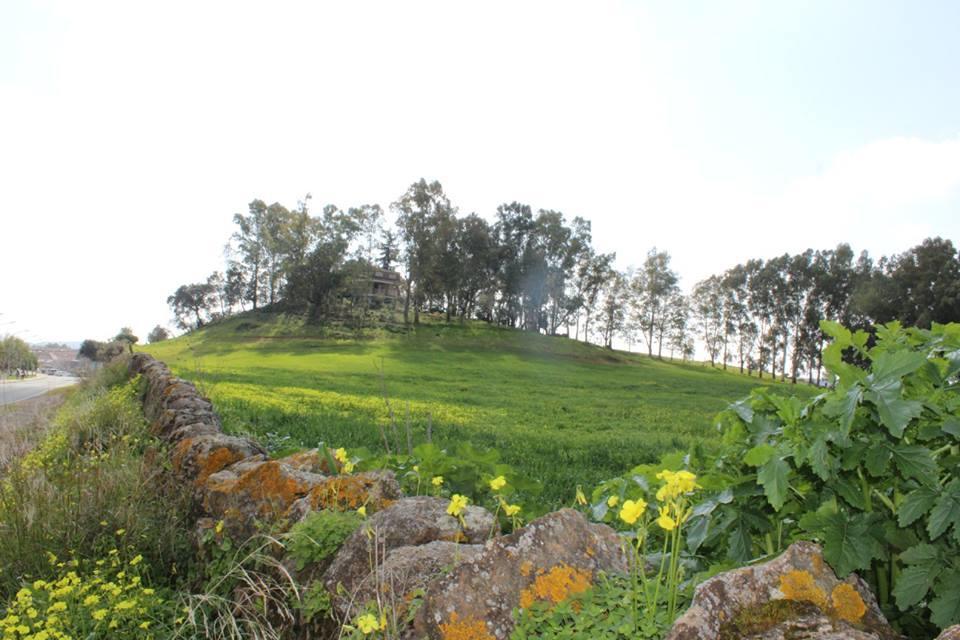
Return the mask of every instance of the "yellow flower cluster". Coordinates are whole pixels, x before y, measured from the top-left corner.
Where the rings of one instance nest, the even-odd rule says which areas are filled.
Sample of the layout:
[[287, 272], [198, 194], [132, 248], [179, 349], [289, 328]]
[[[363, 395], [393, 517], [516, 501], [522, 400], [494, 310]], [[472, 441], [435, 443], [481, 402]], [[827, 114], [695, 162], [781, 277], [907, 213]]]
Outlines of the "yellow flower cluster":
[[624, 502], [619, 514], [620, 519], [626, 523], [632, 525], [641, 517], [646, 510], [647, 504], [644, 500], [639, 499], [637, 500], [627, 500]]
[[350, 460], [345, 449], [341, 447], [335, 450], [334, 457], [341, 465], [341, 471], [344, 473], [352, 473], [355, 468], [355, 464]]
[[118, 551], [114, 550], [107, 559], [94, 562], [83, 562], [73, 559], [61, 563], [54, 554], [48, 554], [48, 560], [59, 575], [49, 581], [40, 579], [25, 585], [7, 605], [0, 621], [0, 636], [4, 640], [53, 640], [115, 638], [153, 638], [151, 628], [159, 612], [163, 611], [165, 603], [153, 589], [144, 587], [136, 569], [143, 559], [139, 554], [125, 564], [120, 560]]
[[502, 474], [489, 482], [490, 489], [494, 492], [497, 492], [503, 488], [507, 483], [506, 479]]
[[682, 495], [692, 492], [700, 487], [696, 483], [696, 475], [688, 471], [684, 470], [675, 472], [667, 470], [663, 470], [656, 475], [657, 479], [663, 480], [665, 484], [658, 491], [656, 495], [657, 500], [661, 502], [675, 499]]

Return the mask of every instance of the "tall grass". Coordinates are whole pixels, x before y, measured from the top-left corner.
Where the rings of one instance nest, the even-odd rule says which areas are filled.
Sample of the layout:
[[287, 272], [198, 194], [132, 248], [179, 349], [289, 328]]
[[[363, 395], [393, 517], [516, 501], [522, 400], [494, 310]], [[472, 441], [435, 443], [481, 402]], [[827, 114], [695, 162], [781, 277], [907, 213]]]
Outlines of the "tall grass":
[[136, 381], [115, 385], [126, 378], [124, 362], [104, 369], [98, 376], [71, 395], [54, 420], [45, 439], [22, 459], [12, 464], [0, 485], [0, 600], [9, 598], [26, 579], [47, 579], [56, 568], [50, 564], [48, 554], [86, 561], [105, 557], [117, 546], [135, 550], [143, 555], [156, 583], [170, 583], [170, 578], [185, 574], [191, 556], [187, 518], [190, 497], [186, 490], [174, 482], [164, 466], [167, 455], [149, 434], [136, 398]]

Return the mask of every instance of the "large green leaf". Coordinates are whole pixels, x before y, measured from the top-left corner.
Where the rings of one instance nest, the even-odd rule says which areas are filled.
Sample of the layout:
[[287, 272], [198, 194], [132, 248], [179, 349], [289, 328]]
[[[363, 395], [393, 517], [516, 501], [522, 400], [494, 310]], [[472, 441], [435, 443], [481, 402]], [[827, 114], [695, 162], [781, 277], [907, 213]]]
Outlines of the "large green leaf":
[[927, 484], [933, 484], [936, 480], [937, 467], [932, 452], [927, 448], [920, 445], [897, 445], [890, 448], [894, 463], [902, 475], [907, 478], [913, 478]]
[[911, 420], [920, 416], [922, 412], [923, 406], [921, 402], [903, 399], [901, 391], [902, 386], [899, 380], [879, 385], [875, 385], [865, 394], [865, 398], [874, 404], [877, 410], [880, 421], [894, 437], [901, 438], [905, 429]]
[[818, 477], [825, 482], [829, 480], [836, 471], [837, 463], [836, 459], [830, 455], [828, 444], [824, 438], [817, 438], [811, 446], [808, 452], [808, 458], [811, 468]]
[[865, 467], [871, 476], [877, 477], [885, 475], [887, 473], [890, 460], [892, 456], [892, 452], [885, 442], [877, 442], [870, 446], [867, 450], [864, 460]]
[[946, 531], [952, 524], [956, 532], [960, 531], [960, 479], [953, 479], [939, 495], [931, 512], [927, 528], [931, 540], [935, 540]]
[[926, 487], [921, 487], [911, 492], [904, 497], [903, 502], [899, 505], [897, 513], [899, 526], [904, 527], [908, 526], [920, 518], [928, 513], [933, 506], [938, 494], [933, 489]]
[[947, 434], [951, 435], [955, 438], [960, 439], [960, 420], [955, 417], [949, 417], [944, 420], [942, 427], [942, 431]]
[[764, 488], [764, 492], [770, 504], [778, 512], [786, 500], [789, 485], [788, 480], [790, 472], [790, 465], [782, 457], [772, 457], [759, 469], [756, 482]]
[[942, 629], [960, 622], [960, 572], [951, 571], [940, 580], [936, 587], [937, 596], [931, 602], [929, 606], [933, 623]]
[[928, 361], [925, 352], [905, 350], [891, 352], [883, 352], [873, 359], [872, 368], [872, 377], [874, 381], [880, 383], [891, 380], [899, 380], [904, 376], [912, 373], [918, 370]]
[[815, 534], [824, 542], [824, 557], [841, 578], [856, 570], [869, 568], [871, 560], [877, 555], [877, 542], [871, 534], [873, 524], [870, 514], [849, 514], [838, 511], [830, 512], [825, 509], [803, 517], [800, 522], [801, 527]]
[[942, 571], [944, 566], [940, 560], [937, 548], [928, 544], [919, 544], [901, 553], [901, 560], [910, 565], [901, 572], [893, 591], [898, 607], [904, 611], [922, 601], [929, 590], [933, 588], [935, 581]]
[[744, 456], [743, 461], [746, 464], [753, 467], [759, 467], [767, 463], [773, 457], [776, 452], [776, 448], [768, 444], [760, 444], [750, 449]]

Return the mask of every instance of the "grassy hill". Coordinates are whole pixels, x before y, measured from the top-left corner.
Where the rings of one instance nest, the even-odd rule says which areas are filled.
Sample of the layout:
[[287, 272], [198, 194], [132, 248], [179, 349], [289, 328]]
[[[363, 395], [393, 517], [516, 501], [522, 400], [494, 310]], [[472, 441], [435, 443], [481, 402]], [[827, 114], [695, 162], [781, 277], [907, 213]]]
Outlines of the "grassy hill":
[[[711, 419], [724, 405], [745, 395], [761, 381], [697, 364], [654, 360], [635, 354], [613, 352], [564, 338], [541, 336], [477, 323], [468, 325], [425, 324], [414, 330], [372, 331], [360, 337], [304, 325], [299, 318], [248, 313], [170, 341], [143, 347], [182, 376], [197, 383], [215, 402], [228, 432], [253, 434], [279, 453], [319, 444], [383, 451], [378, 424], [396, 423], [399, 439], [405, 444], [407, 423], [415, 445], [425, 441], [428, 427], [436, 444], [451, 448], [462, 442], [500, 450], [503, 460], [544, 483], [543, 501], [552, 504], [569, 502], [578, 483], [588, 488], [639, 463], [656, 461], [665, 451], [686, 450], [698, 442], [708, 446], [717, 437]], [[798, 387], [794, 390], [807, 396], [809, 389]]]

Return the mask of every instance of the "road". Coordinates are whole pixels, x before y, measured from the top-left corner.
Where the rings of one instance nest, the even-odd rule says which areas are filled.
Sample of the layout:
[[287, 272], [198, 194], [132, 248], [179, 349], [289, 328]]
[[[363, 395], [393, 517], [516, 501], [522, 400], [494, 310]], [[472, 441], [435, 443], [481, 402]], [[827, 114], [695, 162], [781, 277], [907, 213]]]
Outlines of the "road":
[[72, 377], [39, 375], [35, 377], [21, 380], [0, 380], [0, 405], [13, 403], [42, 395], [53, 389], [72, 385], [80, 382], [79, 378]]

